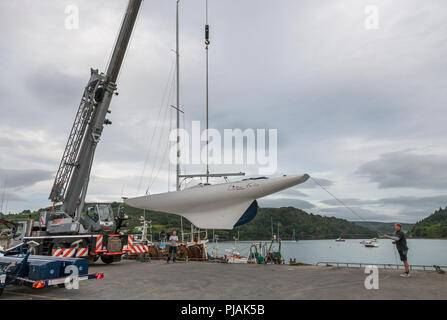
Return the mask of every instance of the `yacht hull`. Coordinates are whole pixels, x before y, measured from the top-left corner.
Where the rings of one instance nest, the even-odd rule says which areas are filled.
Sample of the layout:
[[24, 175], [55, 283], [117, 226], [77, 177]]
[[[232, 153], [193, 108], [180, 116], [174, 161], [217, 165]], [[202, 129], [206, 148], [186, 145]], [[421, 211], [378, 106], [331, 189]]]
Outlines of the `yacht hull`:
[[301, 175], [287, 176], [267, 179], [249, 179], [241, 181], [212, 185], [203, 185], [194, 187], [179, 191], [151, 195], [134, 198], [130, 198], [124, 201], [131, 207], [180, 215], [192, 222], [195, 226], [205, 229], [232, 229], [237, 226], [247, 223], [253, 219], [257, 211], [257, 199], [267, 196], [305, 182], [310, 177], [306, 174]]

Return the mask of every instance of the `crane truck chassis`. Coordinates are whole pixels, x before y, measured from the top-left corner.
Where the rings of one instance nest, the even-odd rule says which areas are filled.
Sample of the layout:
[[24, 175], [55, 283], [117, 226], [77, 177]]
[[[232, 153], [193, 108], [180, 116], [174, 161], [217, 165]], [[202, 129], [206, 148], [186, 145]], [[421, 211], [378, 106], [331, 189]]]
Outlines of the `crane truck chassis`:
[[[15, 242], [31, 242], [39, 244], [30, 247], [27, 251], [34, 255], [45, 255], [57, 257], [68, 258], [74, 257], [79, 258], [87, 258], [91, 263], [95, 262], [100, 258], [104, 263], [108, 264], [120, 261], [122, 256], [127, 249], [122, 249], [127, 245], [128, 237], [120, 233], [119, 228], [125, 219], [123, 218], [117, 218], [114, 222], [104, 222], [98, 219], [97, 228], [92, 230], [91, 227], [87, 229], [83, 226], [90, 220], [94, 222], [89, 213], [94, 212], [93, 217], [100, 216], [90, 208], [81, 222], [80, 228], [83, 233], [75, 232], [71, 234], [66, 233], [62, 235], [52, 235], [47, 230], [48, 226], [57, 225], [64, 220], [52, 220], [51, 224], [46, 221], [46, 217], [49, 215], [54, 218], [53, 212], [41, 212], [39, 221], [35, 221], [31, 219], [21, 223], [22, 227], [21, 233], [17, 238]], [[112, 210], [109, 205], [100, 205], [96, 204], [94, 208], [104, 211], [108, 210], [112, 215]], [[109, 233], [100, 233], [90, 232], [84, 233], [85, 230], [94, 231], [99, 229], [104, 232], [110, 229]], [[113, 229], [101, 225], [105, 223], [109, 223]]]
[[28, 220], [22, 223], [22, 233], [15, 241], [36, 242], [38, 246], [30, 246], [31, 254], [48, 255], [62, 257], [84, 257], [94, 262], [99, 258], [106, 263], [120, 261], [129, 237], [121, 234], [120, 229], [125, 218], [119, 211], [115, 218], [110, 205], [96, 205], [84, 212], [85, 202], [96, 147], [100, 140], [104, 127], [113, 123], [106, 118], [113, 96], [117, 94], [117, 87], [116, 83], [143, 0], [129, 0], [121, 27], [106, 73], [101, 73], [97, 70], [91, 69], [91, 76], [85, 88], [68, 140], [49, 198], [54, 203], [50, 210], [41, 212], [39, 221]]

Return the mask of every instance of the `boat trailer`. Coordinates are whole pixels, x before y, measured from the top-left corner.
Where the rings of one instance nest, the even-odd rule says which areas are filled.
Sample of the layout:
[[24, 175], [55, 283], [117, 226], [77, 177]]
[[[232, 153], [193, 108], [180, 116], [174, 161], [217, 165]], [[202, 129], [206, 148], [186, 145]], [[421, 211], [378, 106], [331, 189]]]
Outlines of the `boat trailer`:
[[[30, 287], [34, 289], [39, 289], [52, 286], [56, 286], [60, 288], [77, 289], [80, 281], [96, 279], [104, 279], [104, 273], [88, 273], [88, 260], [80, 258], [62, 258], [43, 256], [35, 256], [28, 254], [17, 254], [17, 246], [14, 250], [0, 251], [0, 297], [3, 293], [5, 288], [10, 285]], [[26, 244], [22, 244], [19, 248], [23, 249]]]

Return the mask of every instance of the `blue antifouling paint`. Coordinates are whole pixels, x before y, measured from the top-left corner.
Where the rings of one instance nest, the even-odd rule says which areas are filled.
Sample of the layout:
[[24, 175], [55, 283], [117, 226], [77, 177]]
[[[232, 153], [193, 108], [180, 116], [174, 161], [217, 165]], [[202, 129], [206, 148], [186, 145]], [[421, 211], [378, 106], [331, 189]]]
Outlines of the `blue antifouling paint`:
[[259, 206], [258, 205], [257, 201], [255, 200], [244, 213], [238, 221], [234, 226], [235, 227], [237, 227], [248, 223], [254, 219], [257, 214]]

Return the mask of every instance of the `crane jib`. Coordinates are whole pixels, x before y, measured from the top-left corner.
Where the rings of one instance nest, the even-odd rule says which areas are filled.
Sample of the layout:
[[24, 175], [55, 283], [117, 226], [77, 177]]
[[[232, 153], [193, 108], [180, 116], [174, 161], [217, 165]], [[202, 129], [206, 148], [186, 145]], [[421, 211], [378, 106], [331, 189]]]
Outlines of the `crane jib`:
[[91, 77], [86, 87], [72, 128], [67, 143], [54, 183], [50, 196], [53, 203], [62, 203], [62, 210], [74, 218], [78, 209], [83, 206], [88, 186], [90, 173], [97, 143], [99, 142], [104, 126], [111, 123], [106, 117], [113, 96], [117, 88], [115, 84], [119, 74], [143, 0], [129, 0], [129, 2], [107, 70], [106, 74], [100, 73], [96, 70], [91, 69]]

